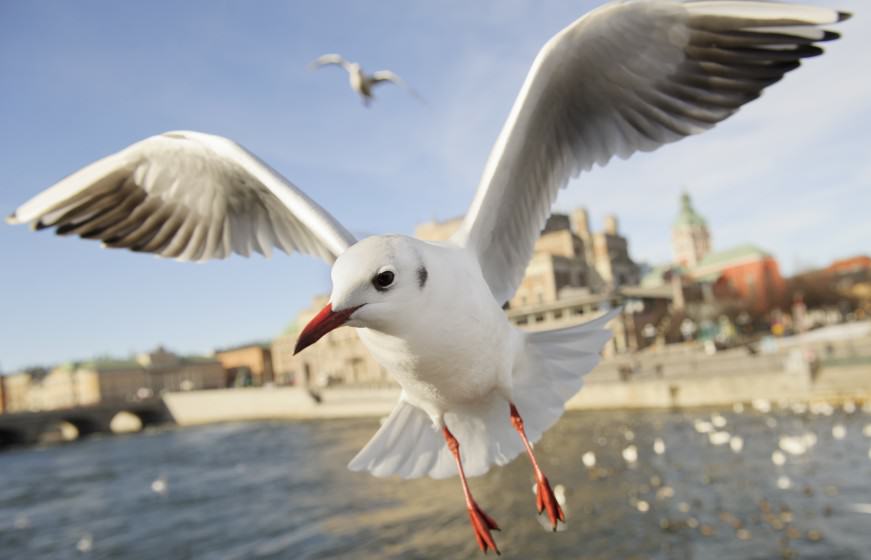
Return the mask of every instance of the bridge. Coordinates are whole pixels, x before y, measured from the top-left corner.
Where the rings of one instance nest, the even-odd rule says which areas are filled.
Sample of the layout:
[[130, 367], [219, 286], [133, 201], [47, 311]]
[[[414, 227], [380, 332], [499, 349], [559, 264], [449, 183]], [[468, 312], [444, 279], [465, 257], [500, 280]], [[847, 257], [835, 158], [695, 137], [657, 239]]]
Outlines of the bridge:
[[161, 397], [132, 401], [106, 402], [90, 405], [68, 408], [0, 414], [0, 448], [12, 445], [26, 445], [36, 443], [46, 434], [57, 430], [59, 426], [66, 423], [75, 427], [79, 438], [99, 433], [112, 433], [112, 420], [120, 413], [128, 413], [138, 418], [143, 429], [148, 426], [174, 421], [172, 416]]

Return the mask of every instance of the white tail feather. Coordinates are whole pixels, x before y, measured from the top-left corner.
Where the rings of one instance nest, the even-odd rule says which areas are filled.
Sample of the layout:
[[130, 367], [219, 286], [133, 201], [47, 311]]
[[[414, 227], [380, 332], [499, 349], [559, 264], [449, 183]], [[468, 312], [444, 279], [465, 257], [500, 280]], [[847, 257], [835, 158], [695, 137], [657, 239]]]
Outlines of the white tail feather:
[[[523, 418], [528, 439], [534, 443], [563, 414], [565, 402], [580, 390], [583, 376], [598, 363], [600, 350], [612, 335], [603, 326], [617, 314], [615, 310], [590, 322], [566, 328], [527, 334], [523, 363], [516, 364], [513, 381], [514, 402]], [[441, 434], [435, 429], [427, 414], [402, 398], [373, 437], [347, 466], [354, 471], [367, 470], [379, 477], [395, 475], [404, 478], [427, 476], [434, 478], [446, 478], [457, 474], [456, 466]], [[444, 422], [459, 442], [465, 474], [470, 477], [485, 474], [492, 465], [503, 465], [515, 458], [524, 448], [509, 419], [509, 404], [496, 390], [487, 399], [467, 408], [448, 412]]]

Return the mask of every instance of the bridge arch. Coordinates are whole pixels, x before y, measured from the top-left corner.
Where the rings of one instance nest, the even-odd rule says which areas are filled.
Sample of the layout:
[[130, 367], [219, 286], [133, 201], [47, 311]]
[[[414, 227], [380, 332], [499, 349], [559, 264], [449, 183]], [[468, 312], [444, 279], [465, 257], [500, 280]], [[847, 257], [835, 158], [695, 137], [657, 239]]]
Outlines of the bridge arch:
[[0, 428], [0, 448], [2, 448], [29, 443], [28, 434], [23, 430], [18, 430], [10, 428]]
[[77, 432], [76, 437], [70, 439], [80, 439], [98, 433], [105, 433], [110, 431], [108, 424], [95, 417], [74, 415], [75, 416], [67, 416], [60, 419], [61, 426], [65, 422], [73, 426]]

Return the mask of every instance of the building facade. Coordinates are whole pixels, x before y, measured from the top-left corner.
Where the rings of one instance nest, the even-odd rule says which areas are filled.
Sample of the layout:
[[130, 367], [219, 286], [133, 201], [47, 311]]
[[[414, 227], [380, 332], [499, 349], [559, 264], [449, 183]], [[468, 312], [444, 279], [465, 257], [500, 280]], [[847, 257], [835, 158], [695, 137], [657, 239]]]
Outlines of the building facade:
[[714, 298], [720, 301], [733, 301], [757, 313], [764, 313], [781, 304], [787, 288], [786, 283], [780, 273], [778, 264], [772, 255], [754, 245], [746, 244], [731, 249], [709, 254], [691, 270], [690, 274], [694, 280], [710, 286]]
[[214, 351], [215, 356], [227, 373], [227, 381], [229, 386], [262, 386], [275, 381], [272, 360], [272, 345], [267, 343], [252, 343]]
[[16, 412], [60, 409], [97, 404], [103, 402], [126, 402], [159, 395], [165, 392], [224, 388], [226, 384], [226, 373], [220, 362], [214, 358], [192, 357], [179, 357], [161, 347], [153, 352], [140, 355], [134, 360], [100, 359], [87, 362], [62, 364], [46, 371], [30, 371], [1, 377], [3, 412]]

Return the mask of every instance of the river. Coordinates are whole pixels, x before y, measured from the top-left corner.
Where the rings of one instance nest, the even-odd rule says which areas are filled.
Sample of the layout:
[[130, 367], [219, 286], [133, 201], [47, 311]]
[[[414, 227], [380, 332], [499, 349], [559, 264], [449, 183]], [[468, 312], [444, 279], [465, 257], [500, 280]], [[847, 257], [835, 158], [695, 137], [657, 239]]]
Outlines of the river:
[[[457, 480], [389, 480], [346, 471], [345, 464], [379, 426], [376, 419], [299, 422], [247, 423], [151, 430], [136, 435], [95, 438], [63, 445], [0, 452], [0, 558], [17, 560], [101, 558], [136, 559], [479, 558]], [[561, 533], [546, 532], [535, 515], [531, 471], [525, 456], [470, 482], [480, 505], [503, 526], [494, 536], [505, 558], [540, 559], [763, 559], [780, 558], [871, 559], [871, 414], [838, 410], [829, 416], [802, 411], [756, 412], [569, 413], [535, 447], [551, 483], [563, 485], [568, 524]], [[596, 456], [596, 467], [585, 467], [581, 457], [590, 451]], [[740, 452], [729, 445], [737, 434], [744, 440]], [[711, 437], [705, 429], [731, 434]]]

